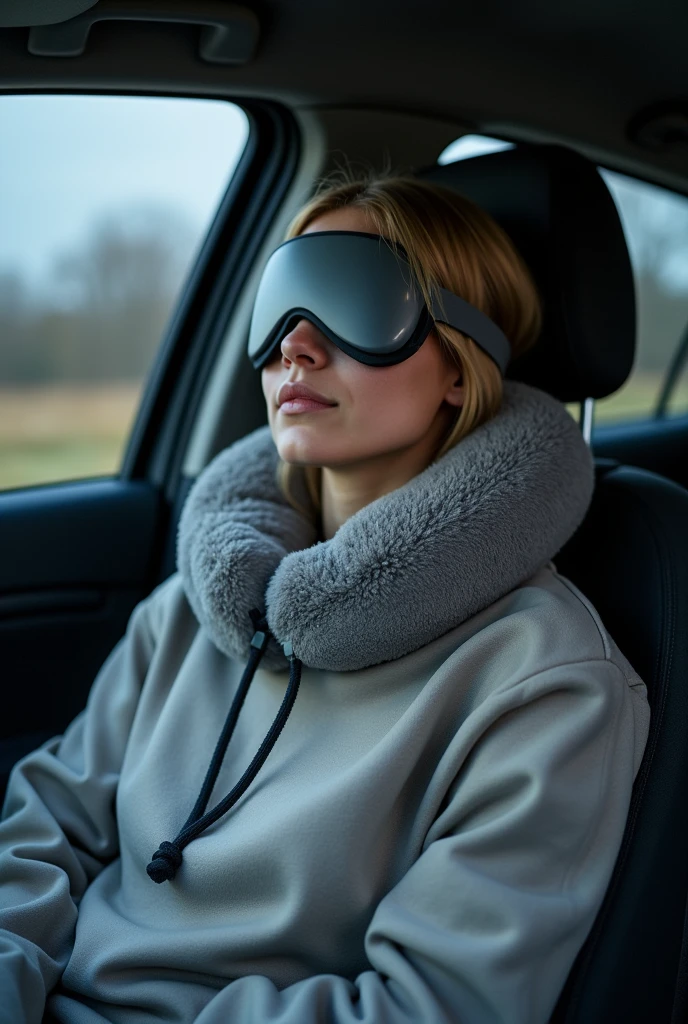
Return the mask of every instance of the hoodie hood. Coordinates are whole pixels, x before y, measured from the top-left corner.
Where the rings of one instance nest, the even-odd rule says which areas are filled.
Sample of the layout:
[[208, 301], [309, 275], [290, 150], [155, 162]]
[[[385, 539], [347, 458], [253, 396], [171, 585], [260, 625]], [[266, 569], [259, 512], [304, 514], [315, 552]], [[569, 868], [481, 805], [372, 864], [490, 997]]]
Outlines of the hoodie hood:
[[227, 656], [246, 661], [254, 631], [250, 609], [263, 609], [271, 633], [263, 660], [265, 668], [282, 671], [290, 665], [281, 644], [292, 641], [294, 655], [307, 666], [334, 671], [356, 670], [401, 657], [429, 643], [523, 583], [556, 554], [578, 528], [590, 505], [594, 487], [594, 459], [579, 427], [561, 402], [531, 385], [505, 379], [501, 410], [406, 484], [371, 502], [348, 519], [330, 540], [318, 541], [315, 525], [288, 503], [275, 480], [279, 457], [268, 425], [257, 429], [218, 454], [198, 476], [183, 507], [177, 534], [177, 562], [189, 604], [216, 647]]

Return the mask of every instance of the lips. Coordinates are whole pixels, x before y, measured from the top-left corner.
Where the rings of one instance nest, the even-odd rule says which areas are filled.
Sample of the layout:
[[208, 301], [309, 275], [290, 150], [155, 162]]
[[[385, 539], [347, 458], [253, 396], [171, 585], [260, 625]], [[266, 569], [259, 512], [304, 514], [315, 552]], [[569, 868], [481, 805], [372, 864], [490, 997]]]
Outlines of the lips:
[[327, 407], [335, 406], [337, 403], [329, 399], [304, 383], [286, 382], [280, 387], [278, 394], [278, 406], [281, 407], [288, 403], [294, 403], [294, 409], [298, 403], [299, 407], [303, 406], [304, 410], [319, 405]]

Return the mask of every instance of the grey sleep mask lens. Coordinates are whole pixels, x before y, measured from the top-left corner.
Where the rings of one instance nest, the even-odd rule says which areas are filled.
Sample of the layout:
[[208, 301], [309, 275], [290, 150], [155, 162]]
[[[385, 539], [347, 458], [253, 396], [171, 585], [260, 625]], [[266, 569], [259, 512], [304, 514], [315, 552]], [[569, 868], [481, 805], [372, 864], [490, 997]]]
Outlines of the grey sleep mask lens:
[[299, 320], [305, 317], [317, 326], [335, 345], [358, 361], [371, 365], [389, 365], [405, 360], [420, 348], [436, 319], [465, 332], [493, 358], [503, 374], [510, 356], [509, 342], [494, 322], [470, 304], [443, 288], [429, 311], [402, 247], [376, 234], [345, 231], [326, 231], [304, 234], [284, 242], [269, 256], [257, 291], [249, 333], [248, 353], [256, 369], [262, 368], [275, 354], [280, 342]]

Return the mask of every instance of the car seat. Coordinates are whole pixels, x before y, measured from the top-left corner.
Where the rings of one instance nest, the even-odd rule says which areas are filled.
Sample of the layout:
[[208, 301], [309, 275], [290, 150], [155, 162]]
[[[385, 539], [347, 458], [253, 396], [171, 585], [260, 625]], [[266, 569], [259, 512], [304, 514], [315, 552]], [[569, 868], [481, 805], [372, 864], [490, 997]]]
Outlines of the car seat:
[[[688, 1020], [688, 574], [688, 490], [659, 475], [609, 459], [595, 459], [595, 493], [585, 520], [554, 559], [556, 570], [573, 582], [593, 603], [615, 641], [646, 684], [652, 715], [647, 745], [634, 784], [625, 833], [603, 904], [570, 972], [550, 1020], [551, 1024], [676, 1024]], [[417, 177], [456, 189], [490, 212], [510, 236], [531, 269], [544, 304], [543, 332], [536, 345], [507, 368], [506, 377], [535, 385], [566, 403], [581, 402], [583, 434], [590, 444], [593, 400], [614, 393], [628, 377], [635, 356], [635, 304], [632, 271], [623, 231], [613, 199], [594, 164], [563, 146], [519, 145], [511, 150], [418, 170]]]

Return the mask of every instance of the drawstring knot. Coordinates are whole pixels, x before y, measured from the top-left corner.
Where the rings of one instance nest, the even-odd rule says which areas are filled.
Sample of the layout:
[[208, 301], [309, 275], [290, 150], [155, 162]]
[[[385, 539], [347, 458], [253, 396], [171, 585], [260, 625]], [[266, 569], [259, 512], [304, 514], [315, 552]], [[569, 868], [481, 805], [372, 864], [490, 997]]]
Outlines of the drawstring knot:
[[178, 846], [174, 843], [163, 841], [158, 849], [154, 854], [152, 860], [147, 867], [147, 872], [151, 879], [157, 883], [174, 878], [177, 870], [182, 861], [182, 853]]
[[182, 849], [228, 811], [244, 793], [259, 771], [275, 743], [292, 709], [299, 687], [302, 663], [294, 654], [291, 640], [282, 645], [285, 655], [290, 660], [290, 675], [288, 687], [278, 712], [257, 753], [237, 784], [211, 811], [203, 813], [218, 775], [226, 749], [251, 682], [272, 634], [269, 628], [265, 614], [258, 609], [251, 609], [249, 613], [254, 629], [248, 661], [219, 738], [199, 796], [187, 821], [173, 842], [161, 842], [146, 870], [150, 878], [157, 883], [173, 879], [183, 859]]

